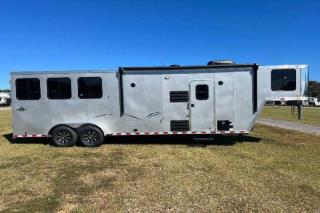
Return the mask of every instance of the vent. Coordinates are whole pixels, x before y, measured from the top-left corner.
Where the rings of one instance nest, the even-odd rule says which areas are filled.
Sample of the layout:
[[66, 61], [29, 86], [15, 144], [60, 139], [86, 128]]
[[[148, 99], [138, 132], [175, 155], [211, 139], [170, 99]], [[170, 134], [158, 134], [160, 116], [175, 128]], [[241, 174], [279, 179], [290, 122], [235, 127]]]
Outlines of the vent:
[[233, 125], [229, 125], [232, 123], [228, 120], [218, 120], [217, 123], [217, 128], [218, 130], [222, 130], [227, 131], [231, 129], [229, 128]]
[[189, 100], [189, 96], [188, 91], [171, 91], [170, 94], [170, 102], [188, 102]]
[[170, 130], [173, 131], [189, 131], [189, 121], [187, 120], [173, 120], [171, 121], [170, 122]]
[[235, 62], [231, 60], [218, 60], [214, 61], [210, 61], [206, 64], [209, 65], [226, 65], [235, 64]]

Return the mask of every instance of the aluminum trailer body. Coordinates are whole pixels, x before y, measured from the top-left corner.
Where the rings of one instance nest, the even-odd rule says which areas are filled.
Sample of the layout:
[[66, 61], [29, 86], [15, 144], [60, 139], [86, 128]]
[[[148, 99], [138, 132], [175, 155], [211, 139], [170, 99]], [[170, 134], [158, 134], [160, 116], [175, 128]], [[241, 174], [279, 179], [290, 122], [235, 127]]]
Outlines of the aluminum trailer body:
[[223, 65], [189, 66], [149, 67], [120, 67], [118, 71], [83, 71], [37, 72], [11, 72], [13, 123], [13, 138], [30, 137], [51, 137], [57, 127], [66, 126], [75, 131], [81, 139], [81, 127], [86, 126], [93, 126], [100, 130], [103, 135], [151, 135], [184, 134], [236, 134], [249, 133], [252, 129], [258, 116], [262, 110], [265, 102], [271, 98], [290, 97], [295, 101], [299, 101], [306, 91], [307, 86], [308, 66], [304, 65], [261, 66], [254, 64], [227, 64]]

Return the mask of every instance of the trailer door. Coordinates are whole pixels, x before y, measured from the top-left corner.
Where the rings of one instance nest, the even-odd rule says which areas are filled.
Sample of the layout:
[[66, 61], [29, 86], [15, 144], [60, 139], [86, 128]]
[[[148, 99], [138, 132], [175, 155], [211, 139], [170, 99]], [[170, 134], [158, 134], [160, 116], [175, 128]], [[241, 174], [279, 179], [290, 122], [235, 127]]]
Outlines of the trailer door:
[[14, 134], [22, 135], [47, 134], [48, 132], [48, 121], [50, 124], [50, 112], [47, 107], [44, 98], [46, 94], [43, 83], [43, 76], [39, 75], [26, 76], [22, 76], [14, 77], [12, 82], [13, 86], [12, 97], [13, 101], [12, 105], [13, 115], [13, 126]]
[[213, 81], [209, 80], [196, 80], [190, 82], [189, 86], [190, 94], [189, 108], [190, 124], [190, 131], [197, 131], [214, 130], [215, 127], [214, 122], [214, 85]]

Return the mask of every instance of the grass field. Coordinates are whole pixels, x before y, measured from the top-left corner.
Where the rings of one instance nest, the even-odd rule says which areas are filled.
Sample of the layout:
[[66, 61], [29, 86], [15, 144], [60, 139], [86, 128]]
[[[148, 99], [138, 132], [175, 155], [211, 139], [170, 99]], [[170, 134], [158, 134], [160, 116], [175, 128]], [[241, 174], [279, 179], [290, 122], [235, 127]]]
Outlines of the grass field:
[[307, 107], [303, 108], [303, 119], [298, 121], [296, 113], [294, 114], [291, 113], [291, 107], [289, 106], [280, 106], [282, 107], [276, 106], [277, 107], [266, 106], [264, 110], [261, 115], [262, 118], [268, 118], [278, 120], [295, 121], [293, 122], [308, 124], [319, 126], [320, 126], [320, 107], [314, 108], [316, 107]]
[[205, 212], [220, 211], [224, 212], [237, 211], [266, 211], [281, 212], [320, 211], [320, 138], [291, 131], [257, 125], [253, 133], [239, 141], [234, 139], [219, 140], [204, 147], [192, 146], [190, 140], [169, 138], [144, 138], [141, 145], [141, 138], [127, 138], [115, 141], [104, 145], [99, 148], [85, 148], [81, 147], [59, 148], [48, 145], [42, 140], [29, 141], [25, 143], [14, 144], [10, 143], [11, 121], [10, 111], [0, 111], [0, 211], [7, 212], [49, 212], [60, 211], [91, 212], [96, 211], [119, 212]]

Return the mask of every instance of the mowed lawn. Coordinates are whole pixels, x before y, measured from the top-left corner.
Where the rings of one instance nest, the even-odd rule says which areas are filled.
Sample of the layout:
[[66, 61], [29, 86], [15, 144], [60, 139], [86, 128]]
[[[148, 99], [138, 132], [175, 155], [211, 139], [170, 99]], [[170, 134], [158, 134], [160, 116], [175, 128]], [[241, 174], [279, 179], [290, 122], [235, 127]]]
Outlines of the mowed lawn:
[[0, 111], [0, 211], [7, 212], [17, 211], [28, 212], [80, 211], [87, 212], [101, 211], [116, 212], [203, 212], [220, 211], [224, 212], [237, 211], [264, 211], [281, 212], [320, 211], [320, 137], [258, 125], [255, 128], [254, 132], [240, 141], [236, 138], [220, 139], [203, 147], [192, 145], [190, 140], [169, 138], [126, 138], [108, 143], [98, 148], [86, 148], [82, 147], [62, 148], [53, 147], [40, 140], [29, 141], [25, 143], [13, 144], [9, 141], [11, 130], [11, 116], [9, 111]]
[[303, 110], [303, 119], [298, 121], [297, 116], [297, 112], [296, 110], [293, 114], [291, 111], [291, 107], [289, 106], [266, 106], [261, 115], [262, 118], [268, 118], [278, 120], [295, 121], [293, 122], [308, 124], [313, 125], [320, 126], [320, 107], [304, 107]]

